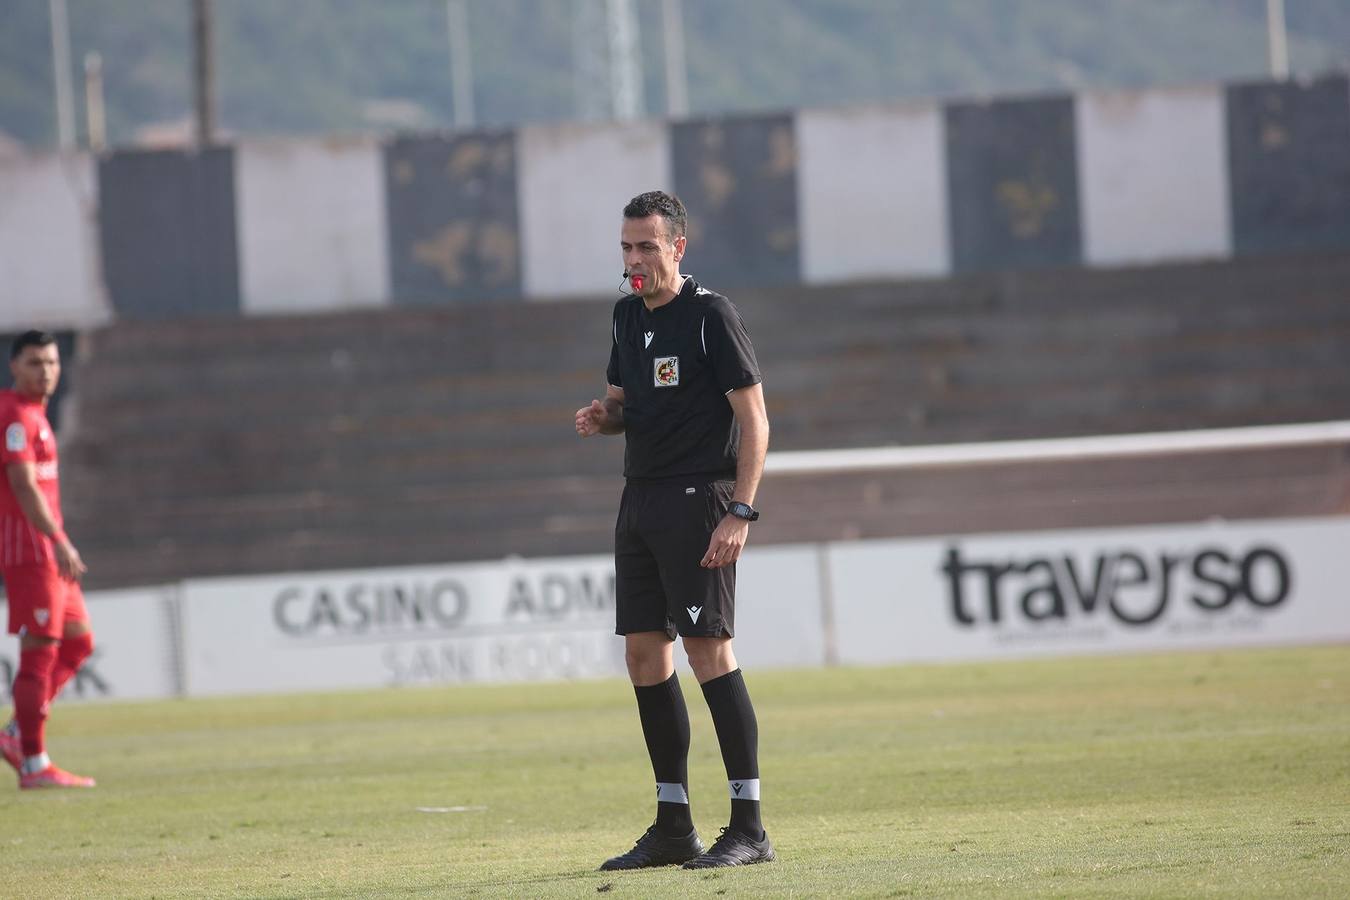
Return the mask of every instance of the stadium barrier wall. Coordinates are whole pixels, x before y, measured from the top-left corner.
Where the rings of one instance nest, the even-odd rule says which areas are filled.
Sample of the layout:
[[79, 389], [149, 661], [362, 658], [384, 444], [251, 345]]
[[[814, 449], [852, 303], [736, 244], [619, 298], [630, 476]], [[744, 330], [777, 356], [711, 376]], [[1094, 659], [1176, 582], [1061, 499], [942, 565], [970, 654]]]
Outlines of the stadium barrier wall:
[[[747, 669], [940, 662], [1350, 641], [1350, 607], [1343, 598], [1350, 579], [1350, 516], [792, 545], [750, 548], [739, 565], [737, 656]], [[456, 683], [513, 682], [623, 676], [623, 642], [613, 634], [614, 574], [608, 555], [185, 581], [177, 586], [90, 594], [89, 602], [100, 650], [71, 696], [90, 700], [292, 692]], [[11, 645], [0, 654], [0, 675], [11, 682], [16, 659]]]
[[[642, 124], [604, 125], [529, 126], [519, 130], [520, 217], [524, 295], [543, 300], [601, 295], [610, 297], [622, 280], [616, 228], [620, 211], [631, 197], [656, 185], [672, 184], [669, 132]], [[593, 177], [598, 168], [604, 177]]]
[[401, 306], [510, 300], [521, 297], [521, 251], [517, 218], [517, 174], [515, 140], [512, 132], [486, 132], [447, 136], [405, 136], [385, 146], [385, 175], [392, 302]]
[[[786, 115], [719, 118], [671, 124], [672, 184], [688, 210], [689, 259], [684, 268], [711, 285], [733, 289], [740, 286], [793, 284], [800, 281], [798, 218], [795, 171], [798, 157], [792, 116]], [[619, 220], [617, 209], [611, 228], [616, 232]]]
[[1343, 601], [1350, 563], [1343, 549], [1350, 538], [1350, 519], [1230, 522], [1174, 527], [1147, 527], [975, 536], [938, 540], [876, 541], [829, 547], [840, 662], [861, 664], [979, 660], [1030, 656], [1171, 650], [1350, 640], [1350, 613]]
[[984, 103], [956, 103], [945, 107], [946, 170], [953, 266], [957, 272], [1073, 265], [1082, 262], [1077, 173], [1074, 166], [1076, 121], [1071, 97], [1049, 97]]
[[511, 131], [399, 136], [380, 143], [315, 140], [252, 142], [200, 151], [116, 151], [95, 161], [87, 156], [28, 156], [0, 164], [0, 327], [91, 325], [109, 318], [294, 313], [365, 306], [536, 301], [579, 296], [613, 299], [620, 265], [616, 235], [621, 203], [639, 189], [667, 185], [683, 195], [692, 215], [687, 271], [718, 287], [916, 277], [1020, 267], [1135, 264], [1262, 254], [1350, 249], [1350, 80], [1340, 73], [1315, 80], [886, 106], [624, 125], [530, 126]]
[[1220, 258], [1232, 255], [1231, 224], [1228, 196], [1229, 174], [1226, 147], [1224, 94], [1217, 86], [1166, 91], [1093, 93], [1077, 96], [1078, 148], [1077, 158], [1083, 219], [1084, 257], [1089, 264], [1106, 266], [1187, 258]]
[[[952, 271], [941, 108], [937, 104], [841, 110], [804, 110], [796, 116], [798, 159], [797, 171], [803, 281], [814, 284], [871, 278], [939, 277]], [[877, 239], [891, 234], [892, 240]]]
[[1345, 75], [1304, 84], [1288, 83], [1238, 84], [1226, 87], [1226, 102], [1235, 252], [1239, 254], [1343, 249], [1350, 245], [1350, 142], [1350, 92]]
[[112, 312], [103, 284], [98, 239], [99, 186], [93, 158], [87, 154], [47, 155], [0, 159], [0, 331], [20, 331], [39, 325], [50, 330], [93, 327], [110, 320]]
[[244, 313], [290, 313], [387, 305], [390, 294], [383, 160], [378, 142], [353, 140], [318, 143], [282, 141], [240, 143], [236, 160], [241, 301]]
[[174, 318], [186, 313], [215, 315], [236, 314], [240, 311], [236, 208], [235, 148], [214, 147], [199, 151], [145, 151], [113, 153], [99, 160], [99, 227], [104, 279], [117, 316], [138, 319]]
[[[86, 597], [95, 633], [94, 653], [63, 691], [62, 699], [88, 701], [159, 699], [185, 695], [181, 665], [181, 653], [184, 648], [177, 622], [180, 599], [178, 585], [95, 592]], [[0, 700], [7, 701], [18, 663], [18, 640], [11, 637], [0, 645]], [[0, 594], [0, 615], [7, 621], [8, 607]]]

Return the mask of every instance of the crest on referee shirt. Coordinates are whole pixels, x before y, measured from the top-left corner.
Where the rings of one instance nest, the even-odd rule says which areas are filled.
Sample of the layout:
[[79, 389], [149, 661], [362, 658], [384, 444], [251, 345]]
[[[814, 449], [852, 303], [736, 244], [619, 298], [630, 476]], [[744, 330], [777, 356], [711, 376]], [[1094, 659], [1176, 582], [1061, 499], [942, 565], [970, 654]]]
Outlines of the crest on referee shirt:
[[8, 426], [5, 432], [5, 441], [6, 449], [11, 452], [18, 452], [23, 450], [26, 445], [26, 434], [23, 424], [19, 422], [15, 422]]
[[659, 387], [677, 386], [679, 382], [679, 359], [676, 355], [667, 357], [659, 357], [654, 360], [654, 386]]

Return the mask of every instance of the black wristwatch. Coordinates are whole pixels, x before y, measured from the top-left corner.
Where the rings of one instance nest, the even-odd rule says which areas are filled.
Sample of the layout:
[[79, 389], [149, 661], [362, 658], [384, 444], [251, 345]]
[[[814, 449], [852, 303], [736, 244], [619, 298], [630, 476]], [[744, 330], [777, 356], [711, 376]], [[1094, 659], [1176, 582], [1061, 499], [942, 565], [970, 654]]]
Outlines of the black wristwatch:
[[744, 502], [734, 501], [728, 506], [728, 513], [732, 515], [750, 522], [757, 521], [760, 517], [760, 513]]

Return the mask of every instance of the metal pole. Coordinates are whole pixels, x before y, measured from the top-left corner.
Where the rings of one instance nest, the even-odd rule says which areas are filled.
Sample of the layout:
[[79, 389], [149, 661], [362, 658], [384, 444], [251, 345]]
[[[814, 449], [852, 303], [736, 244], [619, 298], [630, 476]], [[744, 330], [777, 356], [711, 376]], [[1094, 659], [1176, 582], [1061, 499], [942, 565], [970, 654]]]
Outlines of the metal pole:
[[687, 117], [689, 111], [688, 96], [688, 77], [685, 50], [682, 0], [663, 0], [662, 4], [666, 91], [667, 115], [673, 118]]
[[633, 0], [607, 0], [606, 9], [608, 23], [610, 78], [613, 117], [620, 120], [632, 120], [642, 116], [644, 109], [641, 65], [638, 50], [638, 29]]
[[196, 142], [199, 147], [210, 146], [215, 140], [214, 61], [211, 0], [192, 0], [192, 24], [194, 55], [194, 89], [196, 132]]
[[49, 11], [51, 34], [58, 145], [62, 151], [73, 149], [75, 145], [74, 103], [71, 70], [71, 54], [68, 15], [66, 0], [49, 0]]
[[605, 0], [573, 0], [573, 75], [576, 118], [587, 121], [605, 118], [609, 113], [609, 74], [605, 43], [605, 16], [601, 5]]
[[106, 148], [106, 122], [101, 54], [89, 51], [84, 57], [86, 118], [89, 148], [96, 153], [101, 152]]
[[1277, 80], [1288, 80], [1290, 73], [1284, 0], [1266, 0], [1269, 62], [1271, 76]]
[[458, 129], [472, 129], [475, 123], [471, 50], [468, 25], [466, 0], [447, 0], [447, 17], [450, 54], [453, 124]]

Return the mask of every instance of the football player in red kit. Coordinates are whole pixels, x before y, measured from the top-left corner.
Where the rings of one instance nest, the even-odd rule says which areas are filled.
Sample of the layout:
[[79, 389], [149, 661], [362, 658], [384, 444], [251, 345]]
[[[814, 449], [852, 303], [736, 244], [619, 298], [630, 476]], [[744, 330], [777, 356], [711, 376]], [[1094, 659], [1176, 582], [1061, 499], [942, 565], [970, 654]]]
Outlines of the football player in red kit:
[[45, 410], [60, 378], [60, 355], [53, 335], [31, 330], [14, 339], [9, 361], [15, 388], [0, 392], [0, 461], [5, 477], [0, 479], [0, 574], [3, 578], [9, 609], [8, 632], [20, 636], [20, 662], [13, 686], [14, 719], [0, 731], [0, 754], [18, 770], [20, 789], [56, 787], [93, 787], [94, 779], [68, 773], [52, 764], [45, 751], [45, 725], [51, 702], [92, 652], [93, 640], [80, 583], [86, 567], [64, 532], [59, 494], [57, 447]]

